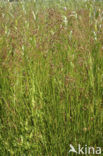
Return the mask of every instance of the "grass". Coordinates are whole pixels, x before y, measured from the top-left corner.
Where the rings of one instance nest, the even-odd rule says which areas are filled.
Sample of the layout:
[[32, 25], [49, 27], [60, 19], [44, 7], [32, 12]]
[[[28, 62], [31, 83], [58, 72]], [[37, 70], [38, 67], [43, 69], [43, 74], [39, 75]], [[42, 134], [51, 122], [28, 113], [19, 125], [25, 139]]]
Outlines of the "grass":
[[73, 155], [68, 153], [69, 149], [69, 144], [72, 144], [76, 148], [79, 143], [82, 146], [103, 147], [103, 10], [103, 5], [101, 1], [75, 1], [75, 4], [71, 1], [63, 1], [59, 2], [49, 1], [37, 1], [39, 2], [31, 1], [29, 2], [8, 3], [1, 2], [0, 9], [0, 88], [0, 155], [5, 156], [13, 155], [18, 156], [22, 155], [25, 156], [44, 156], [62, 156]]

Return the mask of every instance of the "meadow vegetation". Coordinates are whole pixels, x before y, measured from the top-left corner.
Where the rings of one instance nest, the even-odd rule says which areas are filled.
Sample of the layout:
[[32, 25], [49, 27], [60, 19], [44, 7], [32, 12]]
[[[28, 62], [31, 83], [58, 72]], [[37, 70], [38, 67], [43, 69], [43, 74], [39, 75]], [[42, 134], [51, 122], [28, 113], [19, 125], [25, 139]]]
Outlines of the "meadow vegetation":
[[85, 1], [80, 0], [76, 1], [42, 1], [38, 0], [36, 3], [35, 1], [12, 3], [0, 2], [0, 155], [3, 156], [52, 156], [68, 156], [69, 144], [76, 146], [80, 143], [83, 147], [85, 144], [94, 147], [103, 146], [103, 6], [102, 2], [89, 0]]

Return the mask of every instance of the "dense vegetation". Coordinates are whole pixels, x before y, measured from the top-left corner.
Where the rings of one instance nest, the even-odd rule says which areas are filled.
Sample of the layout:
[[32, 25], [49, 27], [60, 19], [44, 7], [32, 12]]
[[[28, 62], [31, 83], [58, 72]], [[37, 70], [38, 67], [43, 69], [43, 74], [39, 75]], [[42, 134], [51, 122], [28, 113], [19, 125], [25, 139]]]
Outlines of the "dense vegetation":
[[35, 1], [12, 3], [8, 3], [0, 2], [0, 155], [3, 156], [34, 156], [67, 156], [68, 154], [70, 143], [76, 147], [78, 144], [96, 147], [98, 146], [103, 147], [103, 6], [102, 2], [89, 0], [85, 1], [51, 1], [40, 1], [35, 2]]

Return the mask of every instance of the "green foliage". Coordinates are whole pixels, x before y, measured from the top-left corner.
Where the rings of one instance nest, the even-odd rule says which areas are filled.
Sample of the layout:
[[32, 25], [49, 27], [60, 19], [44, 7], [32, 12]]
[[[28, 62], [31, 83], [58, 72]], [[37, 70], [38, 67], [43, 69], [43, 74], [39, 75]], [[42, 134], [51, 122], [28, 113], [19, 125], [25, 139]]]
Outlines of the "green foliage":
[[69, 147], [71, 143], [75, 146], [79, 144], [84, 145], [91, 145], [95, 147], [102, 146], [103, 144], [103, 65], [103, 13], [102, 11], [103, 7], [101, 2], [88, 1], [75, 1], [75, 3], [72, 1], [31, 1], [27, 2], [21, 1], [17, 3], [6, 3], [0, 2], [0, 56], [0, 155], [4, 156], [15, 155], [31, 156], [35, 155], [40, 156], [64, 156], [68, 155]]

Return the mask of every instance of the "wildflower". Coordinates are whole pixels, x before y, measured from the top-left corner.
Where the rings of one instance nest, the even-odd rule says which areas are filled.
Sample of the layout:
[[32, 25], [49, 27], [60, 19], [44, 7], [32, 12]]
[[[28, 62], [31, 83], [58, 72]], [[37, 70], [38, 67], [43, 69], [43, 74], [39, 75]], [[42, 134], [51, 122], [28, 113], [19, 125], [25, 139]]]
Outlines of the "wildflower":
[[95, 40], [97, 40], [97, 35], [95, 31], [93, 31], [94, 39]]
[[66, 9], [68, 8], [64, 7], [64, 11], [68, 10]]

